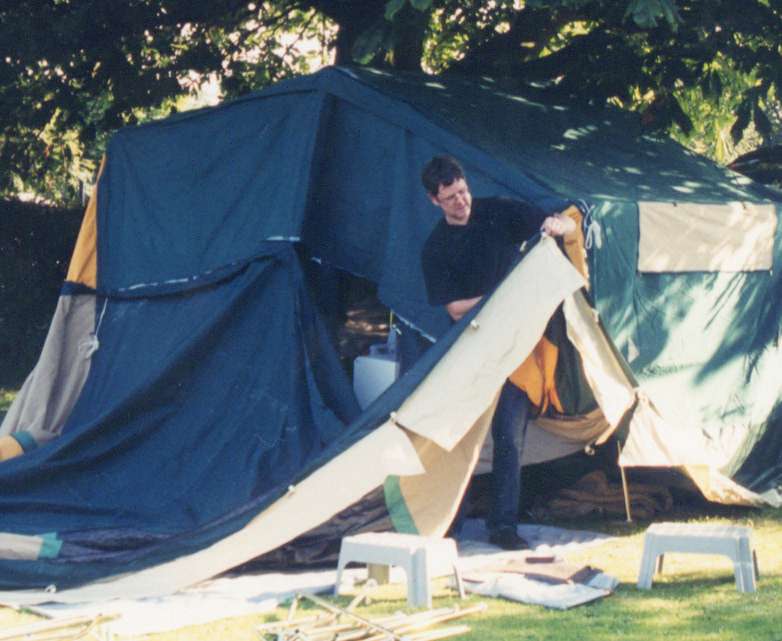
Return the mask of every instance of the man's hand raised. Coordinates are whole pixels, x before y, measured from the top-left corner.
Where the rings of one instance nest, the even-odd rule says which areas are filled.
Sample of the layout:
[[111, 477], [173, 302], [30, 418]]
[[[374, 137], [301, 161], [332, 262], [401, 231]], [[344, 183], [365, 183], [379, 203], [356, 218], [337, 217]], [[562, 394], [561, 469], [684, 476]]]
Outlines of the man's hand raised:
[[574, 220], [568, 216], [560, 213], [547, 217], [544, 221], [541, 227], [541, 233], [555, 237], [568, 235], [576, 231], [576, 224]]

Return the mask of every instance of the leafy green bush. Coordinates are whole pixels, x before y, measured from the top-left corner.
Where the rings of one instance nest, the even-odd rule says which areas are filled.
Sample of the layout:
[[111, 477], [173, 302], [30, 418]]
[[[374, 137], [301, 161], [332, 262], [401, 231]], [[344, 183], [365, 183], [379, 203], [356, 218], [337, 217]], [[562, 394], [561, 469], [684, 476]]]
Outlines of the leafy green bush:
[[81, 220], [82, 211], [47, 207], [13, 201], [0, 201], [0, 387], [18, 388], [37, 360], [55, 307]]

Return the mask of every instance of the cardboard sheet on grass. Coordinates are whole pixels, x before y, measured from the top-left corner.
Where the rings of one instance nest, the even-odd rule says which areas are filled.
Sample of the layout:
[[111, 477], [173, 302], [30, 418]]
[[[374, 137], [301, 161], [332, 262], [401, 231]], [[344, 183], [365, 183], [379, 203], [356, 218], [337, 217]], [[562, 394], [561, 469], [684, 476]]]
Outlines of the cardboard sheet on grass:
[[[460, 567], [466, 590], [484, 596], [497, 597], [553, 609], [564, 610], [602, 598], [612, 593], [619, 583], [616, 579], [595, 568], [567, 564], [567, 553], [588, 546], [600, 544], [610, 540], [609, 536], [587, 531], [574, 531], [550, 526], [522, 525], [518, 528], [520, 534], [530, 545], [530, 551], [496, 553], [496, 549], [486, 543], [488, 536], [484, 521], [472, 519], [466, 522], [463, 533], [467, 541], [460, 544]], [[528, 558], [534, 558], [545, 562], [533, 563], [524, 562]]]
[[598, 573], [586, 583], [567, 581], [553, 583], [527, 578], [525, 575], [513, 572], [497, 572], [480, 581], [465, 581], [465, 587], [467, 591], [483, 596], [498, 597], [529, 604], [542, 606], [553, 609], [564, 610], [591, 602], [610, 595], [618, 584], [614, 578], [602, 573]]
[[[202, 582], [172, 595], [141, 599], [117, 599], [109, 601], [70, 604], [48, 603], [27, 607], [31, 611], [47, 617], [65, 617], [111, 613], [119, 614], [120, 618], [110, 624], [111, 632], [120, 635], [137, 635], [163, 632], [194, 625], [202, 625], [221, 619], [269, 612], [297, 592], [332, 593], [337, 571], [329, 569], [299, 573], [270, 573], [222, 577]], [[529, 543], [536, 554], [560, 556], [581, 548], [606, 542], [610, 537], [598, 533], [535, 525], [520, 525], [519, 532]], [[488, 533], [482, 520], [468, 519], [464, 528], [465, 539], [459, 543], [459, 563], [463, 573], [474, 572], [483, 567], [500, 564], [523, 556], [527, 552], [506, 552], [488, 543]], [[541, 583], [536, 590], [530, 590], [525, 602], [555, 607], [575, 601], [564, 589], [554, 589]], [[357, 582], [366, 579], [366, 570], [362, 568], [346, 570], [345, 582]], [[398, 568], [393, 568], [390, 579], [394, 582], [404, 581], [404, 572]]]

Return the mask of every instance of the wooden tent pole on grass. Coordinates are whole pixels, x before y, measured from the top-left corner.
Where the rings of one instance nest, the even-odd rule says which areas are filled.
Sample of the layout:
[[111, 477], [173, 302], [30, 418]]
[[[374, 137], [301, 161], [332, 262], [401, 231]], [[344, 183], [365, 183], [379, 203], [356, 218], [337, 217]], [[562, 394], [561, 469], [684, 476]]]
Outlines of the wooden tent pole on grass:
[[631, 507], [628, 484], [624, 468], [619, 462], [619, 459], [621, 455], [621, 447], [617, 439], [617, 455], [618, 453], [617, 463], [619, 467], [622, 484], [624, 499], [626, 514], [626, 519], [628, 523], [632, 523]]

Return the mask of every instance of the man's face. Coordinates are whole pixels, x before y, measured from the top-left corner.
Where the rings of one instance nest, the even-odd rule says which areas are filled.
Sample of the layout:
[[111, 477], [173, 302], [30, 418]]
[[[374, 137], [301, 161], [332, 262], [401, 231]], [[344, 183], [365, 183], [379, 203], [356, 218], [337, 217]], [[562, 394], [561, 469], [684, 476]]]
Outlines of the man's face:
[[441, 208], [444, 216], [447, 223], [453, 225], [464, 225], [468, 222], [471, 210], [472, 197], [468, 186], [466, 182], [463, 178], [459, 178], [451, 184], [446, 186], [441, 184], [436, 195], [428, 194], [433, 204]]

